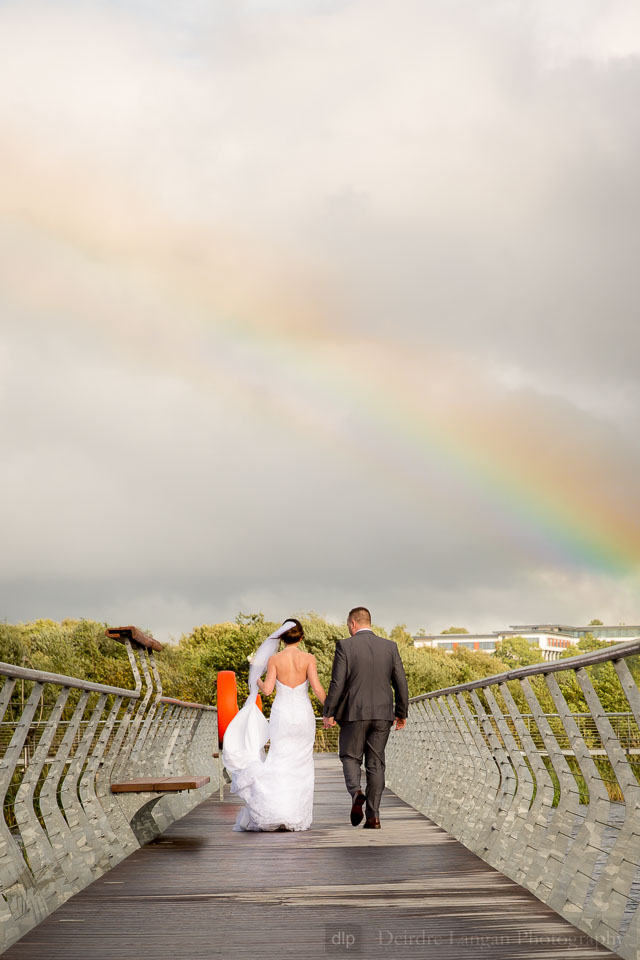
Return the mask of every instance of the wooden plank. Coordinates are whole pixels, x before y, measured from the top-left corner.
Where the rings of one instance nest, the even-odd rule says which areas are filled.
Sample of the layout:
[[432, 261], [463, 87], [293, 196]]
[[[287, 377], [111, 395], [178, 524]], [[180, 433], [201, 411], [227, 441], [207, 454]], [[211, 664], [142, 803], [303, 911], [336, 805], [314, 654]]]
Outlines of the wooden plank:
[[174, 776], [172, 777], [162, 777], [140, 778], [127, 781], [115, 782], [111, 784], [111, 793], [139, 792], [173, 792], [200, 788], [210, 782], [210, 776]]
[[156, 651], [162, 651], [163, 647], [161, 643], [154, 638], [149, 634], [145, 633], [138, 628], [132, 625], [105, 629], [106, 636], [119, 642], [124, 643], [127, 639], [131, 642]]
[[112, 793], [137, 792], [149, 791], [153, 790], [158, 778], [138, 778], [134, 780], [118, 782], [113, 782], [110, 787]]
[[234, 833], [232, 828], [241, 802], [227, 794], [223, 802], [210, 797], [160, 836], [72, 898], [4, 954], [2, 960], [129, 960], [207, 960], [211, 958], [313, 960], [330, 955], [375, 958], [475, 959], [584, 960], [617, 956], [588, 938], [528, 892], [486, 864], [434, 824], [386, 790], [381, 807], [382, 830], [371, 831], [349, 826], [349, 804], [338, 759], [331, 755], [316, 756], [316, 788], [312, 829], [297, 833]]
[[172, 791], [198, 789], [210, 782], [210, 776], [193, 776], [177, 777], [166, 777], [155, 780], [155, 789], [159, 791]]

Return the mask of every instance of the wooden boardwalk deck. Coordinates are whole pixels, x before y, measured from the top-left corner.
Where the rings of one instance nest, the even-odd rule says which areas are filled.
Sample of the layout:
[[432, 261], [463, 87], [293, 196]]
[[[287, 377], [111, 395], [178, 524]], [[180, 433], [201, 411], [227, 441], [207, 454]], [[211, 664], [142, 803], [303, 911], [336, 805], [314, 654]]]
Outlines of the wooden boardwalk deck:
[[329, 956], [428, 958], [435, 960], [536, 958], [586, 960], [616, 956], [587, 937], [519, 886], [497, 872], [424, 817], [386, 790], [381, 810], [382, 830], [373, 832], [349, 826], [349, 803], [336, 755], [317, 755], [314, 824], [309, 832], [249, 834], [231, 832], [239, 801], [209, 799], [153, 841], [74, 897], [2, 955], [4, 960], [176, 960], [295, 958], [299, 960]]

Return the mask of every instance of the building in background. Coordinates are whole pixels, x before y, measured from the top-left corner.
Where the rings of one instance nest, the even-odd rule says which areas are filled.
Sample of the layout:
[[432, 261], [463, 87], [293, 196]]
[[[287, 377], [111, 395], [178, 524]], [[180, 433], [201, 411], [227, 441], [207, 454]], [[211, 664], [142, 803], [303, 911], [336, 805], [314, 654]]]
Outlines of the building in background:
[[463, 647], [474, 650], [480, 650], [490, 654], [495, 652], [497, 642], [510, 637], [522, 637], [534, 645], [538, 646], [545, 660], [554, 660], [559, 658], [562, 651], [575, 644], [588, 633], [599, 639], [614, 643], [640, 638], [640, 625], [618, 625], [614, 626], [594, 625], [579, 627], [556, 624], [530, 624], [528, 625], [511, 625], [508, 630], [497, 631], [487, 634], [453, 634], [421, 635], [413, 637], [414, 646], [439, 648], [449, 652]]

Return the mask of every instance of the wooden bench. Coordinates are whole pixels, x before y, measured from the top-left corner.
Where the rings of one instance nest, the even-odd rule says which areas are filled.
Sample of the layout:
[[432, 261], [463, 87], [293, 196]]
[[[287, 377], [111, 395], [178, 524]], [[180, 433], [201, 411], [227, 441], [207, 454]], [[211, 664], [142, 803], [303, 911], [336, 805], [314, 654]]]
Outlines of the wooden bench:
[[167, 792], [176, 792], [201, 788], [211, 781], [209, 776], [171, 776], [167, 777], [158, 777], [140, 778], [127, 781], [111, 783], [111, 793]]

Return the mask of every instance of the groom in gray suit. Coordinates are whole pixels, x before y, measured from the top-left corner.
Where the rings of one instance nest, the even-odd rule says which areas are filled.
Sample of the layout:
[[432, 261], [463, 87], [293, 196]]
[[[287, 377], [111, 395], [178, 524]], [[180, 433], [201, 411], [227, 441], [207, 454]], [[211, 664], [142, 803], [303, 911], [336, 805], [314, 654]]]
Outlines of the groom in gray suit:
[[[363, 820], [363, 807], [366, 801], [366, 829], [380, 829], [379, 806], [384, 787], [385, 749], [394, 719], [397, 731], [405, 728], [408, 709], [408, 685], [396, 643], [372, 633], [370, 611], [363, 607], [356, 607], [349, 612], [347, 623], [350, 637], [337, 641], [331, 679], [323, 710], [323, 724], [325, 728], [340, 723], [339, 750], [347, 789], [352, 797], [351, 822], [355, 827]], [[360, 788], [363, 755], [366, 769], [366, 795]], [[395, 708], [392, 689], [395, 694]]]

